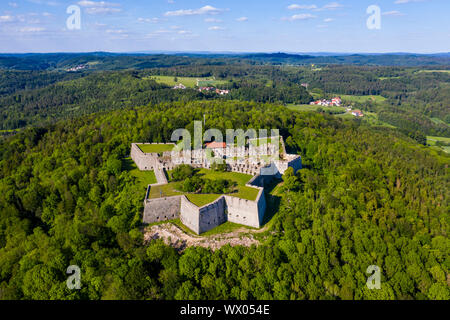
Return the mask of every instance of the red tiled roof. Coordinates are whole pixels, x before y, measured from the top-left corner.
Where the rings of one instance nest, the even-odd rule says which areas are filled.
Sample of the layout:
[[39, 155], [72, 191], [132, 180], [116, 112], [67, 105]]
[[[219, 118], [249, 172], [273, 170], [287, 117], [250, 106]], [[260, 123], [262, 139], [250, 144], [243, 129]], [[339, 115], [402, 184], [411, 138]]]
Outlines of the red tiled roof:
[[224, 142], [217, 142], [213, 141], [215, 142], [207, 143], [206, 146], [208, 148], [214, 149], [217, 148], [226, 148], [226, 143]]

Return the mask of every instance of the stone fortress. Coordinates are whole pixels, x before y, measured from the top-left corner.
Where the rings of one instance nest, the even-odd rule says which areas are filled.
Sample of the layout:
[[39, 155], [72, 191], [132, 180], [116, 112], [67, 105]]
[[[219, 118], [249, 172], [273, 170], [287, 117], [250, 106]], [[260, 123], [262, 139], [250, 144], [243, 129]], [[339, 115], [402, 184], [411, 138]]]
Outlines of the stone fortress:
[[[199, 235], [228, 221], [247, 226], [258, 228], [262, 226], [266, 209], [266, 201], [264, 191], [264, 185], [276, 177], [280, 177], [291, 166], [295, 172], [302, 168], [301, 156], [286, 153], [283, 137], [276, 137], [277, 145], [266, 140], [264, 144], [252, 146], [249, 142], [248, 146], [240, 147], [230, 146], [225, 143], [214, 142], [207, 144], [205, 149], [180, 151], [175, 148], [171, 151], [159, 153], [144, 153], [138, 146], [143, 144], [132, 143], [131, 148], [131, 157], [139, 169], [144, 171], [153, 170], [158, 183], [148, 186], [144, 202], [143, 222], [147, 224], [157, 222], [170, 220], [179, 218], [184, 225]], [[183, 195], [150, 199], [150, 191], [152, 187], [163, 185], [168, 183], [165, 170], [172, 170], [180, 164], [188, 164], [195, 168], [204, 168], [209, 169], [217, 159], [224, 159], [229, 171], [253, 175], [253, 178], [245, 185], [259, 190], [255, 201], [243, 199], [230, 195], [222, 195], [216, 200], [206, 205], [199, 207], [191, 202]], [[261, 157], [257, 155], [268, 155], [268, 157]]]

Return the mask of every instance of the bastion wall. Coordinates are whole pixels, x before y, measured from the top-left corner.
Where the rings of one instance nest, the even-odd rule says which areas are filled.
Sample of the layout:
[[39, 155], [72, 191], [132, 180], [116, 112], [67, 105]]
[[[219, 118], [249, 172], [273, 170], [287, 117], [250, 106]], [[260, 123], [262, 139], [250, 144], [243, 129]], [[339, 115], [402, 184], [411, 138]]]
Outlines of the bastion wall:
[[[301, 157], [297, 155], [286, 154], [284, 150], [283, 160], [275, 160], [270, 167], [259, 168], [246, 165], [232, 165], [232, 171], [255, 174], [246, 186], [255, 188], [259, 190], [256, 200], [252, 201], [228, 195], [222, 195], [216, 200], [204, 206], [199, 207], [192, 203], [184, 195], [151, 199], [149, 197], [152, 184], [148, 187], [144, 203], [143, 222], [147, 224], [180, 218], [181, 222], [190, 229], [199, 234], [206, 232], [228, 221], [256, 228], [261, 227], [266, 209], [266, 201], [264, 191], [264, 185], [268, 183], [275, 177], [280, 177], [291, 166], [296, 173], [302, 166]], [[156, 153], [145, 153], [133, 142], [131, 149], [131, 157], [140, 170], [154, 170], [158, 183], [152, 186], [167, 184], [167, 179], [163, 169], [171, 170], [176, 164], [170, 160], [171, 152], [164, 152], [161, 156]], [[193, 165], [197, 167], [204, 167], [204, 165]], [[284, 149], [284, 142], [282, 148]]]

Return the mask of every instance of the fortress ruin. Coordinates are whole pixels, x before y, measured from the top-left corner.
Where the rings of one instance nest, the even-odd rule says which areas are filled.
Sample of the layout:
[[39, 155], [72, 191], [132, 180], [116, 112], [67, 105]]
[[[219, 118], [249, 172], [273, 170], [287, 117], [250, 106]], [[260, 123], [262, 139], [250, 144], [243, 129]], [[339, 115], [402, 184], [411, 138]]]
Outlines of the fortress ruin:
[[[228, 221], [247, 226], [257, 228], [262, 226], [266, 209], [266, 201], [264, 191], [264, 185], [276, 177], [280, 178], [289, 167], [293, 168], [295, 172], [302, 168], [301, 156], [286, 153], [283, 139], [279, 136], [272, 140], [280, 141], [279, 148], [273, 143], [264, 142], [263, 144], [254, 146], [250, 143], [244, 147], [231, 146], [224, 143], [214, 143], [206, 144], [206, 148], [198, 150], [179, 151], [173, 143], [173, 150], [159, 153], [144, 153], [138, 145], [150, 145], [157, 146], [163, 144], [135, 143], [131, 144], [131, 157], [139, 169], [143, 171], [153, 170], [158, 183], [148, 186], [144, 201], [143, 222], [147, 224], [157, 222], [170, 220], [179, 218], [184, 225], [199, 235]], [[150, 191], [152, 187], [168, 184], [165, 170], [172, 170], [180, 164], [188, 164], [195, 168], [201, 168], [210, 169], [212, 163], [217, 162], [218, 158], [225, 161], [229, 171], [253, 175], [253, 177], [245, 186], [258, 189], [256, 200], [252, 201], [225, 194], [209, 204], [200, 207], [189, 201], [185, 195], [181, 195], [150, 199]], [[260, 157], [255, 155], [266, 155], [266, 157]]]

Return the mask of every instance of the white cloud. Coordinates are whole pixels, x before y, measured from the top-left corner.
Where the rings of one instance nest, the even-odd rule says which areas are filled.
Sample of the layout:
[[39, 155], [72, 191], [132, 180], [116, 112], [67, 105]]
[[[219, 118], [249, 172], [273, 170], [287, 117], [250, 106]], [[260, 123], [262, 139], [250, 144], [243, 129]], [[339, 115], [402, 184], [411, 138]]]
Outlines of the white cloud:
[[242, 22], [248, 21], [248, 18], [246, 17], [241, 17], [237, 19], [235, 19], [237, 20], [235, 21]]
[[78, 6], [79, 5], [86, 8], [86, 13], [94, 15], [95, 14], [104, 14], [117, 13], [123, 11], [119, 8], [120, 4], [101, 1], [96, 2], [96, 1], [83, 0], [78, 2]]
[[95, 2], [97, 1], [81, 0], [83, 1], [79, 1], [78, 4], [79, 5], [83, 7], [105, 7], [116, 6], [120, 6], [119, 4], [106, 2], [105, 1], [101, 1]]
[[47, 30], [46, 29], [42, 27], [24, 27], [20, 29], [19, 28], [19, 32], [25, 33], [29, 33], [40, 32]]
[[389, 16], [403, 16], [404, 14], [398, 11], [394, 10], [393, 11], [383, 12], [382, 15]]
[[94, 7], [90, 8], [86, 8], [86, 12], [93, 15], [96, 14], [105, 14], [116, 13], [121, 12], [121, 9], [117, 8], [107, 8], [97, 7]]
[[149, 38], [164, 37], [165, 40], [166, 39], [171, 36], [173, 37], [173, 40], [180, 37], [185, 38], [191, 38], [196, 36], [198, 35], [193, 34], [192, 31], [181, 29], [181, 31], [179, 26], [172, 26], [168, 29], [163, 28], [150, 33], [144, 37]]
[[208, 30], [214, 31], [218, 31], [225, 30], [225, 28], [217, 26], [211, 26], [213, 27], [209, 27]]
[[327, 18], [322, 21], [327, 22], [331, 22], [335, 20], [331, 18]]
[[297, 14], [287, 18], [282, 18], [282, 20], [292, 21], [301, 20], [307, 20], [316, 18], [317, 17], [313, 15], [308, 13], [309, 14]]
[[185, 9], [173, 11], [169, 11], [165, 13], [165, 16], [182, 16], [199, 15], [203, 15], [207, 14], [209, 15], [218, 14], [224, 11], [223, 9], [220, 9], [207, 5], [199, 9]]
[[334, 10], [342, 7], [344, 6], [337, 2], [331, 2], [321, 7], [317, 7], [319, 6], [313, 4], [309, 5], [292, 4], [287, 7], [287, 9], [292, 10], [311, 10], [315, 11]]
[[11, 7], [16, 8], [18, 7], [18, 4], [15, 2], [10, 2], [7, 4]]
[[342, 5], [337, 2], [332, 2], [330, 3], [329, 3], [322, 7], [322, 9], [329, 10], [335, 10], [335, 9], [343, 7], [343, 5]]
[[206, 18], [204, 21], [208, 23], [222, 23], [223, 21], [219, 19], [211, 18]]
[[161, 22], [161, 19], [159, 18], [140, 18], [142, 17], [138, 18], [138, 21], [141, 22], [153, 23], [157, 23]]
[[293, 4], [286, 7], [290, 10], [306, 10], [317, 9], [317, 6], [315, 5], [305, 5]]
[[30, 2], [37, 4], [52, 6], [56, 6], [60, 5], [60, 3], [55, 1], [50, 1], [34, 0], [27, 0]]
[[398, 0], [393, 3], [398, 4], [404, 4], [416, 2], [422, 2], [425, 0]]
[[15, 18], [13, 16], [7, 15], [3, 15], [5, 16], [0, 16], [0, 22], [10, 22], [15, 21]]
[[106, 30], [106, 33], [115, 34], [125, 34], [126, 32], [125, 30], [121, 29], [110, 29]]

